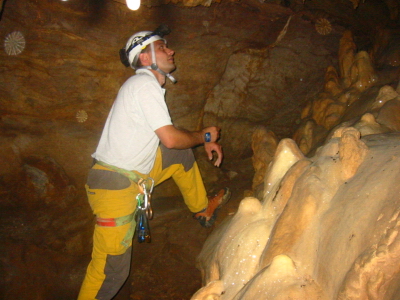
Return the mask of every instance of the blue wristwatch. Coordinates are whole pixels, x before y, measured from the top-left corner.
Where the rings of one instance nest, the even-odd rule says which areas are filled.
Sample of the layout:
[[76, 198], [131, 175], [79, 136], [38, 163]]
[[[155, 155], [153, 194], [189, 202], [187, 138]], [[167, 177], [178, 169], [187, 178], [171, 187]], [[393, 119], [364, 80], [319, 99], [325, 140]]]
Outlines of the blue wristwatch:
[[206, 132], [204, 136], [205, 142], [211, 142], [211, 133], [210, 132]]

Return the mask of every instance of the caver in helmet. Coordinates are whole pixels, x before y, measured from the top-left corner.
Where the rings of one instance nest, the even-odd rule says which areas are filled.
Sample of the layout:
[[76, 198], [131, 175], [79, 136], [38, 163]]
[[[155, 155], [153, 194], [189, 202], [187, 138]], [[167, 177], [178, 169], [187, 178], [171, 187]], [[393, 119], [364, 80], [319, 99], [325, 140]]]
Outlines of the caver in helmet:
[[125, 47], [120, 50], [120, 58], [122, 63], [127, 67], [129, 66], [135, 69], [139, 58], [139, 55], [145, 47], [149, 45], [151, 46], [152, 60], [153, 62], [151, 66], [141, 67], [144, 68], [151, 69], [156, 71], [167, 77], [174, 83], [177, 81], [168, 73], [166, 73], [158, 68], [155, 57], [154, 42], [158, 40], [163, 40], [166, 44], [166, 41], [163, 37], [171, 32], [169, 28], [165, 25], [162, 25], [152, 32], [150, 31], [143, 31], [136, 33], [129, 38]]

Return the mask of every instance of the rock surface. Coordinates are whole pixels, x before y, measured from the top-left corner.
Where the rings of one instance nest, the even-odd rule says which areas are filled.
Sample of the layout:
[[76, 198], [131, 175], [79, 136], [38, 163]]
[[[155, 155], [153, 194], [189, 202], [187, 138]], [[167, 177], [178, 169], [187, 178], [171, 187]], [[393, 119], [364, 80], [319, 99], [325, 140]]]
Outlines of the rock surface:
[[[300, 151], [288, 141], [281, 141], [275, 156], [286, 155], [273, 161], [267, 177], [276, 169], [285, 172], [275, 172], [275, 182], [269, 182], [263, 199], [246, 198], [241, 201], [238, 211], [211, 234], [205, 243], [198, 259], [205, 287], [193, 295], [192, 299], [205, 299], [209, 295], [215, 294], [214, 299], [287, 299], [287, 297], [317, 299], [398, 299], [398, 280], [400, 261], [398, 255], [399, 194], [397, 182], [400, 176], [400, 135], [396, 132], [384, 134], [369, 134], [360, 139], [360, 132], [352, 127], [340, 128], [327, 143], [318, 150], [317, 154], [309, 159], [295, 153]], [[287, 164], [287, 154], [298, 157]], [[280, 186], [270, 190], [269, 186]]]
[[[359, 55], [341, 55], [340, 66], [348, 65], [352, 71], [347, 73], [344, 66], [340, 79], [333, 68], [328, 68], [324, 92], [306, 110], [305, 119], [325, 127], [325, 142], [306, 158], [302, 152], [309, 153], [311, 149], [307, 147], [321, 141], [321, 137], [315, 137], [312, 129], [300, 128], [296, 136], [301, 148], [291, 139], [282, 139], [264, 176], [264, 195], [258, 199], [249, 197], [242, 200], [236, 213], [230, 217], [208, 237], [198, 258], [198, 266], [202, 273], [204, 286], [192, 296], [192, 300], [211, 299], [394, 299], [400, 298], [399, 289], [400, 260], [398, 254], [399, 237], [398, 233], [400, 193], [397, 183], [400, 177], [400, 135], [398, 131], [397, 107], [399, 95], [391, 86], [382, 86], [377, 93], [364, 93], [376, 83], [373, 69], [367, 54], [363, 52]], [[353, 102], [347, 105], [347, 109], [336, 111], [335, 119], [330, 125], [326, 121], [331, 120], [332, 106], [346, 90], [355, 88]], [[349, 34], [345, 32], [340, 49], [349, 44]], [[262, 139], [258, 139], [261, 148], [268, 149]], [[258, 153], [264, 153], [258, 150], [254, 155], [259, 161]], [[265, 161], [270, 161], [270, 155], [265, 155]], [[348, 119], [351, 114], [351, 119], [340, 124], [338, 122]], [[349, 81], [346, 74], [351, 74]], [[393, 108], [389, 114], [388, 107]]]
[[[355, 10], [349, 1], [314, 0], [302, 1], [178, 1], [144, 0], [141, 8], [135, 12], [128, 10], [123, 0], [84, 1], [0, 0], [0, 35], [5, 41], [11, 36], [24, 37], [15, 42], [24, 49], [18, 55], [8, 55], [6, 47], [0, 51], [0, 194], [1, 234], [0, 269], [4, 275], [0, 280], [0, 299], [75, 299], [90, 256], [93, 218], [84, 190], [86, 175], [108, 111], [120, 86], [134, 72], [123, 67], [117, 53], [132, 33], [145, 29], [153, 30], [162, 22], [172, 27], [172, 34], [167, 37], [171, 48], [175, 50], [177, 84], [166, 83], [167, 101], [175, 125], [192, 130], [215, 122], [222, 127], [222, 142], [226, 156], [221, 169], [214, 168], [206, 158], [201, 147], [194, 149], [209, 193], [226, 184], [234, 190], [234, 198], [221, 213], [219, 221], [236, 211], [243, 196], [264, 197], [264, 191], [281, 199], [276, 209], [283, 210], [290, 197], [297, 178], [312, 161], [303, 156], [313, 156], [326, 139], [337, 139], [347, 126], [359, 130], [362, 141], [366, 134], [399, 131], [398, 99], [399, 51], [396, 27], [396, 1], [363, 0]], [[194, 268], [196, 257], [211, 230], [203, 232], [182, 204], [177, 187], [170, 180], [155, 190], [156, 220], [152, 223], [154, 244], [137, 246], [130, 277], [117, 299], [189, 299], [201, 285], [201, 275]], [[284, 159], [300, 162], [286, 174], [291, 165], [270, 169], [265, 177], [268, 164], [282, 159], [280, 155], [273, 157], [273, 151], [284, 146], [292, 149]], [[287, 254], [272, 258], [274, 266], [285, 265], [284, 274], [295, 280], [294, 259]], [[257, 198], [249, 197], [250, 208], [240, 208], [244, 215], [259, 221]], [[354, 270], [349, 276], [349, 286], [343, 286], [344, 295], [354, 286], [359, 272]], [[343, 178], [350, 176], [357, 170], [352, 164], [343, 173]], [[395, 258], [388, 258], [381, 268], [390, 273], [388, 267]], [[219, 291], [223, 286], [219, 280], [209, 284]], [[364, 256], [367, 260], [376, 254], [371, 248]], [[285, 174], [285, 189], [279, 189], [280, 180]], [[358, 271], [364, 260], [360, 259], [354, 266]], [[260, 248], [253, 243], [253, 250], [260, 252]], [[348, 139], [360, 141], [349, 133]], [[261, 221], [265, 229], [271, 225]], [[344, 37], [344, 28], [351, 29]], [[371, 266], [380, 262], [371, 260]]]

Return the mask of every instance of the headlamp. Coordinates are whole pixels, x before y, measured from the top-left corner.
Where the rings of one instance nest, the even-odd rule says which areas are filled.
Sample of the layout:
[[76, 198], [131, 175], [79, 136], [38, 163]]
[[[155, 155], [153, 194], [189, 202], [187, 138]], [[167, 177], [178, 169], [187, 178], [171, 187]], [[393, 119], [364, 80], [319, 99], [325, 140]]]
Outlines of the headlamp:
[[152, 33], [140, 38], [131, 45], [126, 51], [127, 56], [128, 56], [130, 51], [134, 48], [139, 45], [141, 45], [147, 40], [152, 37], [156, 35], [160, 36], [162, 38], [166, 35], [168, 35], [171, 31], [167, 25], [162, 24], [155, 30]]
[[140, 45], [143, 46], [140, 48], [144, 49], [147, 45], [143, 45], [147, 40], [154, 36], [158, 36], [162, 38], [166, 35], [167, 35], [171, 32], [170, 28], [167, 25], [163, 24], [156, 29], [151, 33], [142, 37], [139, 37], [135, 40], [132, 43], [128, 48], [128, 49], [123, 48], [119, 50], [120, 58], [121, 62], [127, 67], [131, 66], [130, 65], [129, 60], [129, 52], [137, 46]]

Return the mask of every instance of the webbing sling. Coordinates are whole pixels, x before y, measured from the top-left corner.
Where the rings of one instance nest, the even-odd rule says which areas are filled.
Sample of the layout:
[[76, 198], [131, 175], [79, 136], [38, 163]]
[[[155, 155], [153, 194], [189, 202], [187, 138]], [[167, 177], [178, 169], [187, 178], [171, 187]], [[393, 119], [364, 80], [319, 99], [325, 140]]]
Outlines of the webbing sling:
[[121, 168], [111, 165], [108, 164], [104, 162], [96, 160], [96, 163], [110, 169], [123, 175], [126, 177], [127, 177], [136, 183], [137, 183], [142, 179], [137, 173]]
[[115, 227], [124, 225], [129, 223], [133, 220], [134, 214], [134, 213], [128, 215], [116, 218], [101, 218], [97, 217], [96, 220], [97, 225], [104, 227]]
[[135, 226], [133, 222], [137, 210], [136, 209], [133, 213], [128, 215], [116, 218], [102, 218], [96, 217], [96, 223], [98, 226], [105, 227], [115, 227], [125, 225], [132, 222], [132, 223], [127, 232], [124, 238], [121, 243], [123, 245], [128, 248], [130, 243], [134, 235], [134, 228]]

